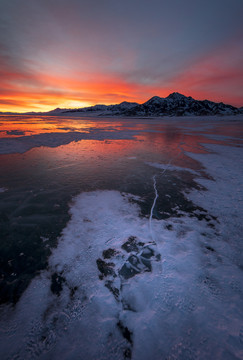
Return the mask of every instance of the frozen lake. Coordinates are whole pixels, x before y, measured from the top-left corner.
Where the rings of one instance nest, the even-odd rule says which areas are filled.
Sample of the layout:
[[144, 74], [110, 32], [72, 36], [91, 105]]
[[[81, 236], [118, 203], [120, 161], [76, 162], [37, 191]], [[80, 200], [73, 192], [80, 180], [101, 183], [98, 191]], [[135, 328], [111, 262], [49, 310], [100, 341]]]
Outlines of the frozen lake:
[[243, 359], [243, 261], [242, 257], [243, 211], [243, 116], [221, 117], [141, 119], [15, 116], [0, 116], [0, 246], [1, 250], [0, 309], [0, 359], [60, 359], [101, 360], [122, 359], [145, 360]]

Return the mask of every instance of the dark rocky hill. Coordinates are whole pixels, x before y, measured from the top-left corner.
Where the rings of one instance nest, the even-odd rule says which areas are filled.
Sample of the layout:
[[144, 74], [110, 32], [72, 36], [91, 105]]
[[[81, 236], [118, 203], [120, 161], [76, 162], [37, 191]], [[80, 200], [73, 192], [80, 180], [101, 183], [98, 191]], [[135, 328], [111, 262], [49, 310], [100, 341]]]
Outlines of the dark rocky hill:
[[156, 96], [153, 97], [146, 102], [142, 104], [123, 102], [121, 104], [113, 105], [97, 105], [89, 107], [71, 110], [69, 109], [62, 111], [66, 113], [72, 113], [76, 112], [85, 114], [89, 113], [91, 115], [108, 116], [144, 116], [148, 117], [159, 116], [185, 116], [189, 115], [193, 116], [212, 115], [231, 115], [243, 113], [241, 108], [239, 109], [233, 106], [222, 103], [223, 102], [217, 103], [207, 100], [196, 100], [189, 96], [189, 97], [183, 95], [175, 92], [164, 98]]

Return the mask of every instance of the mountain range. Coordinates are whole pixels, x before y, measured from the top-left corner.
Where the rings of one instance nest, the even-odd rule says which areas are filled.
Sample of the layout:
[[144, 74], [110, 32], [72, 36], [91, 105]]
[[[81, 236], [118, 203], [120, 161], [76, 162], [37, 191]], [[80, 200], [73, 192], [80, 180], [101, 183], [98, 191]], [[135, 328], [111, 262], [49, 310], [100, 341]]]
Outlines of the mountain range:
[[155, 96], [142, 104], [131, 102], [127, 102], [125, 101], [119, 104], [113, 105], [97, 105], [88, 107], [72, 109], [62, 109], [58, 108], [49, 112], [41, 113], [30, 112], [25, 114], [60, 115], [67, 115], [76, 113], [85, 116], [107, 116], [144, 117], [178, 116], [194, 116], [217, 115], [232, 115], [243, 114], [243, 107], [238, 108], [231, 105], [227, 105], [221, 102], [217, 103], [207, 100], [195, 100], [190, 96], [188, 97], [177, 92], [175, 92], [164, 98]]
[[108, 116], [125, 116], [132, 117], [143, 116], [147, 117], [160, 116], [180, 116], [193, 115], [191, 116], [200, 115], [230, 115], [243, 113], [243, 109], [222, 103], [217, 103], [207, 100], [197, 100], [175, 92], [164, 98], [156, 96], [141, 104], [130, 102], [124, 102], [114, 105], [97, 105], [89, 107], [74, 109], [56, 109], [48, 113], [51, 114], [60, 114], [79, 113], [85, 115]]

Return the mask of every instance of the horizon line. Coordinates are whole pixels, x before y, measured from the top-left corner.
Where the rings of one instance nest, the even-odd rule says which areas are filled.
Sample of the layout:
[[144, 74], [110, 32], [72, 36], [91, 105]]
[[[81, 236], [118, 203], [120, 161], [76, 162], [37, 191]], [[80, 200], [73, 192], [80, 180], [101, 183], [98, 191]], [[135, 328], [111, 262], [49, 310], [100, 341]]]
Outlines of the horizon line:
[[96, 106], [100, 106], [104, 105], [105, 106], [119, 105], [123, 103], [135, 103], [139, 105], [142, 105], [154, 98], [157, 97], [161, 99], [167, 99], [170, 95], [177, 94], [187, 98], [191, 98], [196, 101], [209, 101], [213, 102], [217, 104], [223, 103], [223, 104], [232, 106], [238, 109], [242, 108], [243, 106], [236, 106], [220, 101], [214, 101], [207, 99], [209, 98], [201, 99], [196, 99], [189, 95], [189, 96], [183, 94], [176, 91], [169, 93], [169, 95], [165, 97], [157, 96], [159, 95], [154, 95], [144, 102], [139, 103], [139, 102], [132, 101], [128, 101], [124, 100], [119, 103], [108, 103], [110, 104], [103, 103], [99, 103], [99, 102], [93, 105], [86, 106], [80, 107], [69, 107], [71, 108], [63, 107], [63, 108], [58, 106], [53, 108], [52, 110], [40, 111], [31, 110], [22, 112], [14, 111], [1, 111], [0, 109], [0, 114], [22, 114], [37, 113], [35, 114], [42, 113], [47, 113], [58, 109], [63, 110], [73, 110], [89, 108]]

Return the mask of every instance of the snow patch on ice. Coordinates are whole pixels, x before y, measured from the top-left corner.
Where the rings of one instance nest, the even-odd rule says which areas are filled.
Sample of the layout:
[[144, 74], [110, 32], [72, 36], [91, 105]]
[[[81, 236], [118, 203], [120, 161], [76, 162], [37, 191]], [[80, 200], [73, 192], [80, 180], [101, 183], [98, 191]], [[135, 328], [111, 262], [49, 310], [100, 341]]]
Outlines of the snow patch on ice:
[[[126, 312], [125, 302], [129, 300], [129, 305], [134, 311], [146, 309], [148, 305], [151, 282], [152, 261], [149, 257], [156, 253], [150, 240], [148, 221], [139, 216], [140, 208], [130, 201], [135, 197], [114, 191], [98, 191], [82, 194], [75, 199], [70, 210], [72, 218], [64, 230], [58, 246], [54, 251], [49, 260], [49, 272], [43, 272], [40, 278], [34, 280], [19, 302], [13, 316], [13, 320], [7, 325], [7, 329], [14, 328], [16, 341], [12, 345], [12, 354], [20, 354], [21, 358], [31, 359], [47, 353], [50, 358], [57, 359], [67, 351], [66, 358], [79, 358], [92, 359], [99, 358], [108, 359], [112, 358], [123, 359], [123, 352], [130, 352], [131, 342], [124, 335]], [[104, 264], [104, 252], [113, 248], [113, 257], [108, 263], [112, 262], [112, 270], [114, 274], [103, 272], [105, 278], [102, 282], [102, 268], [97, 266], [99, 258]], [[159, 234], [159, 223], [155, 220], [153, 226]], [[127, 243], [130, 237], [138, 239], [137, 243]], [[1, 340], [0, 345], [7, 351], [6, 347]], [[55, 296], [49, 291], [52, 285]], [[132, 266], [135, 270], [135, 276], [130, 270]], [[137, 291], [142, 291], [141, 296], [136, 296]], [[132, 259], [138, 259], [138, 263], [133, 263]], [[130, 253], [130, 245], [135, 246]], [[8, 329], [2, 339], [6, 339]], [[71, 342], [73, 347], [67, 346]], [[161, 235], [157, 237], [162, 241]], [[25, 346], [21, 345], [24, 340]]]
[[70, 143], [74, 141], [76, 142], [82, 140], [112, 140], [133, 139], [139, 132], [139, 130], [119, 131], [107, 131], [96, 129], [88, 133], [86, 132], [78, 132], [54, 133], [44, 133], [36, 135], [28, 136], [22, 136], [15, 138], [0, 138], [0, 154], [23, 153], [31, 149], [31, 148], [43, 146], [50, 147], [57, 147], [61, 145], [65, 145]]
[[57, 246], [49, 260], [49, 270], [42, 273], [39, 278], [34, 279], [13, 312], [10, 320], [4, 323], [4, 312], [0, 320], [1, 335], [0, 344], [4, 360], [9, 350], [10, 341], [12, 351], [9, 358], [30, 359], [44, 358], [59, 359], [122, 359], [131, 357], [135, 360], [160, 359], [169, 358], [174, 359], [239, 358], [243, 355], [240, 339], [242, 331], [241, 297], [240, 268], [231, 264], [231, 255], [235, 250], [225, 245], [219, 232], [220, 224], [214, 228], [206, 227], [206, 221], [188, 217], [163, 221], [153, 220], [153, 231], [156, 241], [156, 247], [151, 238], [148, 218], [140, 217], [140, 209], [132, 195], [113, 191], [96, 191], [81, 194], [74, 199], [70, 209], [71, 219], [64, 230]]
[[234, 254], [240, 263], [242, 262], [241, 253], [241, 240], [238, 235], [243, 233], [243, 225], [242, 221], [243, 207], [243, 182], [242, 171], [243, 167], [242, 148], [240, 147], [227, 146], [211, 144], [203, 144], [210, 153], [206, 154], [201, 154], [187, 153], [187, 155], [203, 164], [207, 172], [211, 175], [214, 180], [211, 180], [204, 178], [197, 179], [197, 182], [204, 186], [209, 191], [202, 193], [195, 191], [185, 195], [198, 205], [210, 210], [213, 215], [217, 216], [221, 224], [221, 238], [230, 244], [234, 242], [236, 247], [235, 250], [237, 253], [237, 247], [240, 253]]

